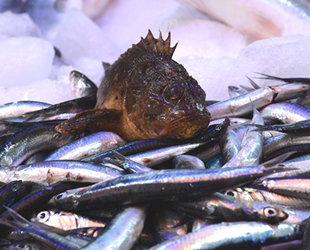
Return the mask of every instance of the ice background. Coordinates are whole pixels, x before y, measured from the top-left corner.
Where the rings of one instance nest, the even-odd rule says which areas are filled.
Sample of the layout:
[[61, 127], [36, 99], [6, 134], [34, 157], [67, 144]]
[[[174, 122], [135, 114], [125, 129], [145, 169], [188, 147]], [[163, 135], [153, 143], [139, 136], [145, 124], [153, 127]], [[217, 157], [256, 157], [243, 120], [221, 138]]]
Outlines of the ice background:
[[[104, 73], [102, 66], [102, 61], [112, 63], [129, 48], [147, 34], [149, 28], [156, 38], [161, 30], [164, 38], [171, 32], [172, 44], [178, 43], [173, 59], [182, 64], [204, 89], [208, 100], [224, 100], [229, 98], [227, 87], [231, 85], [250, 85], [246, 76], [255, 77], [257, 72], [284, 77], [310, 77], [310, 35], [306, 28], [304, 33], [297, 29], [284, 36], [254, 41], [250, 41], [246, 35], [213, 18], [190, 9], [174, 0], [113, 0], [98, 14], [85, 14], [81, 8], [81, 4], [75, 1], [75, 6], [63, 8], [61, 12], [54, 7], [55, 1], [50, 0], [35, 1], [36, 5], [28, 6], [27, 13], [17, 14], [7, 11], [0, 13], [0, 104], [24, 100], [42, 101], [53, 104], [74, 98], [74, 94], [70, 87], [69, 78], [70, 72], [75, 69], [85, 74], [99, 86]], [[261, 86], [274, 85], [280, 83], [252, 78]], [[63, 61], [54, 60], [54, 45], [61, 51]]]

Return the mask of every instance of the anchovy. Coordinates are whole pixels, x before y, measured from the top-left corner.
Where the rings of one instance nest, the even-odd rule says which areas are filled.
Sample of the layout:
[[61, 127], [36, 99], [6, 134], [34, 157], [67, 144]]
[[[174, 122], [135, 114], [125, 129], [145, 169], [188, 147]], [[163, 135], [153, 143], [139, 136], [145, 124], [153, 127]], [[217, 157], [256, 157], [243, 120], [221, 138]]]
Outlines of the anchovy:
[[254, 186], [260, 187], [259, 188], [263, 189], [277, 193], [307, 199], [309, 199], [310, 195], [310, 179], [306, 178], [285, 178], [283, 179], [272, 179], [264, 180], [260, 183], [258, 183]]
[[[65, 183], [56, 183], [49, 186], [48, 187], [44, 186], [40, 188], [37, 188], [30, 193], [26, 195], [21, 199], [10, 206], [13, 210], [17, 212], [21, 215], [25, 217], [27, 217], [31, 215], [31, 214], [35, 212], [39, 212], [42, 207], [42, 206], [46, 205], [47, 201], [49, 200], [55, 195], [65, 191], [69, 189], [85, 186], [85, 184], [74, 182], [67, 182]], [[0, 215], [0, 218], [5, 219], [11, 218], [10, 217], [10, 212], [6, 211]]]
[[230, 189], [226, 190], [225, 194], [230, 195], [235, 197], [239, 196], [242, 199], [250, 201], [257, 201], [266, 202], [270, 204], [273, 204], [287, 207], [289, 206], [293, 208], [306, 208], [310, 206], [310, 200], [286, 195], [283, 195], [268, 191], [259, 189], [244, 187], [246, 188], [242, 188]]
[[23, 116], [26, 120], [27, 121], [42, 121], [46, 120], [50, 117], [61, 114], [66, 113], [76, 113], [85, 110], [92, 109], [95, 107], [96, 101], [96, 95], [89, 95], [91, 96], [87, 96], [71, 100], [56, 104], [41, 110], [30, 112], [25, 113]]
[[[113, 159], [111, 163], [116, 165], [120, 167], [126, 171], [130, 173], [141, 173], [151, 171], [153, 171], [154, 170], [144, 165], [130, 159], [115, 151], [113, 152], [115, 159]], [[106, 159], [108, 159], [107, 157]]]
[[204, 162], [197, 157], [191, 155], [187, 155], [183, 154], [185, 155], [180, 155], [173, 158], [173, 163], [176, 169], [204, 169], [206, 168]]
[[18, 118], [28, 112], [29, 112], [46, 108], [50, 107], [52, 105], [45, 103], [41, 102], [29, 101], [17, 101], [19, 102], [14, 102], [5, 104], [0, 106], [0, 119]]
[[65, 209], [84, 210], [98, 208], [109, 207], [124, 204], [132, 204], [144, 202], [163, 201], [189, 199], [193, 199], [200, 196], [206, 195], [229, 188], [251, 182], [260, 177], [266, 174], [269, 170], [262, 166], [248, 167], [221, 169], [212, 170], [182, 169], [152, 171], [148, 172], [126, 175], [111, 180], [100, 182], [86, 188], [75, 190], [70, 190], [57, 195], [51, 199], [50, 203], [60, 209]]
[[0, 188], [0, 214], [4, 212], [5, 210], [6, 209], [2, 206], [4, 205], [6, 206], [10, 206], [15, 200], [18, 195], [19, 187], [21, 186], [22, 182], [23, 181], [12, 181], [12, 182], [5, 184]]
[[[263, 147], [263, 140], [261, 132], [257, 131], [253, 127], [249, 127], [245, 133], [241, 142], [240, 148], [237, 154], [226, 163], [223, 168], [229, 167], [252, 166], [257, 165], [261, 163]], [[265, 125], [261, 116], [257, 110], [254, 110], [253, 114], [253, 118], [251, 124]]]
[[280, 135], [265, 141], [263, 149], [263, 161], [267, 161], [275, 157], [285, 153], [294, 151], [301, 152], [310, 152], [310, 143], [309, 145], [310, 136], [298, 136], [287, 134], [283, 134], [285, 135]]
[[149, 212], [149, 216], [154, 228], [154, 232], [155, 238], [158, 243], [180, 236], [185, 235], [189, 231], [188, 220], [190, 220], [185, 218], [184, 214], [166, 207], [160, 207], [154, 206]]
[[227, 128], [229, 124], [229, 120], [225, 119], [222, 124], [218, 124], [209, 126], [204, 132], [198, 135], [188, 139], [168, 139], [164, 138], [150, 139], [139, 141], [135, 141], [127, 144], [123, 146], [110, 151], [103, 152], [93, 156], [82, 159], [83, 161], [87, 161], [95, 163], [99, 163], [103, 161], [104, 158], [112, 156], [114, 151], [126, 156], [129, 155], [156, 149], [183, 144], [192, 143], [202, 143], [206, 144], [210, 143], [214, 141], [218, 141], [225, 133]]
[[166, 147], [159, 149], [152, 150], [141, 153], [136, 154], [127, 156], [127, 158], [140, 164], [144, 165], [148, 167], [152, 167], [159, 164], [164, 162], [176, 156], [186, 153], [195, 149], [204, 144], [202, 143], [191, 143], [193, 144], [178, 145], [176, 146]]
[[8, 220], [0, 219], [0, 224], [1, 224], [18, 229], [20, 229], [26, 232], [34, 238], [49, 246], [54, 248], [55, 249], [73, 249], [71, 250], [77, 249], [77, 250], [81, 248], [82, 247], [78, 244], [72, 241], [68, 240], [64, 237], [58, 234], [48, 231], [37, 226], [36, 226], [24, 218], [13, 210], [9, 208], [7, 208], [8, 211], [13, 218], [13, 220]]
[[308, 167], [310, 163], [310, 155], [309, 154], [305, 155], [302, 155], [280, 163], [277, 165], [286, 171], [272, 173], [269, 175], [261, 179], [261, 180], [269, 178], [285, 178], [301, 176], [306, 175], [310, 172], [310, 168]]
[[221, 152], [223, 157], [224, 163], [226, 163], [230, 160], [235, 156], [236, 156], [239, 151], [241, 143], [241, 139], [240, 138], [237, 134], [232, 128], [231, 126], [229, 127], [228, 128], [226, 133], [223, 137], [219, 142], [220, 148], [221, 148]]
[[71, 71], [69, 79], [70, 79], [70, 85], [74, 92], [76, 97], [78, 98], [92, 95], [96, 95], [97, 93], [98, 88], [95, 83], [92, 82], [88, 77], [83, 74], [79, 72], [74, 70], [75, 71]]
[[234, 86], [228, 86], [228, 92], [230, 97], [233, 98], [237, 97], [241, 95], [243, 95], [247, 93], [248, 93], [248, 91], [240, 87]]
[[130, 250], [138, 238], [143, 228], [146, 215], [146, 207], [128, 207], [116, 215], [109, 224], [107, 229], [104, 233], [99, 236], [92, 242], [84, 247], [82, 248], [87, 250], [108, 249]]
[[73, 141], [66, 144], [54, 151], [49, 156], [45, 158], [45, 161], [58, 160], [77, 160], [88, 157], [92, 155], [98, 154], [105, 151], [113, 149], [117, 147], [123, 146], [125, 144], [124, 140], [114, 133], [110, 132], [97, 132]]
[[21, 122], [17, 122], [4, 120], [0, 120], [0, 135], [2, 136], [6, 136], [21, 132], [22, 131], [31, 127], [46, 124], [51, 123], [55, 124], [55, 126], [61, 122], [62, 120], [57, 121], [53, 120], [54, 121], [36, 122], [24, 122], [26, 121]]
[[16, 166], [20, 164], [30, 156], [37, 152], [42, 151], [40, 150], [54, 149], [63, 145], [77, 138], [81, 135], [77, 134], [66, 135], [58, 134], [55, 130], [55, 124], [51, 123], [46, 124], [32, 127], [21, 132], [13, 135], [8, 138], [2, 144], [0, 148], [0, 165], [4, 166], [11, 165]]
[[[269, 104], [273, 103], [275, 101], [282, 101], [287, 100], [291, 98], [295, 98], [305, 91], [305, 87], [309, 89], [309, 86], [302, 86], [298, 85], [291, 89], [281, 85], [277, 85], [279, 86], [268, 87], [257, 89], [250, 92], [246, 94], [224, 101], [213, 104], [207, 107], [211, 115], [211, 120], [227, 117], [242, 116], [252, 113], [253, 108], [258, 109], [262, 108]], [[276, 96], [281, 96], [281, 99], [280, 99]]]
[[58, 228], [66, 231], [80, 228], [97, 227], [105, 227], [107, 223], [105, 222], [96, 221], [80, 215], [68, 212], [60, 211], [49, 210], [47, 211], [42, 211], [38, 213], [35, 217], [31, 219], [31, 222], [37, 222], [42, 223], [46, 225]]
[[301, 231], [298, 225], [280, 224], [271, 226], [266, 223], [260, 222], [230, 222], [232, 223], [223, 222], [218, 224], [209, 225], [199, 230], [162, 243], [150, 248], [151, 250], [170, 249], [226, 249], [230, 248], [239, 249], [250, 246], [260, 246], [272, 243], [276, 243], [296, 239]]
[[310, 133], [310, 119], [308, 120], [303, 120], [298, 122], [286, 124], [282, 124], [266, 125], [265, 126], [259, 125], [254, 125], [257, 127], [256, 130], [261, 131], [271, 130], [280, 132], [288, 134], [301, 135], [309, 135]]
[[284, 123], [293, 123], [301, 121], [310, 119], [310, 109], [301, 106], [296, 104], [290, 103], [286, 103], [282, 102], [284, 103], [277, 103], [271, 104], [267, 106], [263, 109], [261, 110], [261, 114], [264, 119], [268, 119], [279, 122]]
[[123, 173], [107, 166], [99, 165], [94, 164], [85, 162], [77, 161], [68, 161], [64, 160], [62, 161], [55, 161], [41, 162], [28, 165], [24, 165], [4, 167], [1, 168], [0, 171], [1, 180], [6, 183], [16, 180], [31, 181], [39, 183], [43, 185], [49, 185], [61, 181], [70, 181], [87, 182], [92, 183], [101, 181], [120, 176]]

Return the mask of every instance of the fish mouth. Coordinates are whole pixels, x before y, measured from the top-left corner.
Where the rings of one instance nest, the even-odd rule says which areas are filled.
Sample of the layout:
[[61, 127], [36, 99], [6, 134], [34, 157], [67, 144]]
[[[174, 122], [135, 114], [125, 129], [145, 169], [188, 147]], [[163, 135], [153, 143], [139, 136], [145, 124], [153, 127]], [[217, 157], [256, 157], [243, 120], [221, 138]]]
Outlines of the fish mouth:
[[191, 137], [204, 131], [208, 126], [210, 119], [210, 115], [205, 115], [193, 114], [191, 115], [183, 116], [172, 121], [167, 124], [169, 125], [162, 129], [161, 133], [165, 137], [175, 138], [180, 139], [186, 139]]

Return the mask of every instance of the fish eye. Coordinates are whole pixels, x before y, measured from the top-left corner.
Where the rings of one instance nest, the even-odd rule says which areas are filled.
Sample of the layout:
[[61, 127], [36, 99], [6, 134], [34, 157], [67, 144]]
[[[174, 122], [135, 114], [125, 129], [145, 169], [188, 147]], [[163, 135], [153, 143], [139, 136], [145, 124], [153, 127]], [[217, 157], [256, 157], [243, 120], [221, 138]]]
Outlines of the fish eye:
[[62, 193], [60, 194], [59, 194], [55, 196], [55, 200], [60, 200], [66, 197], [66, 193]]
[[276, 209], [271, 207], [268, 207], [264, 208], [264, 215], [269, 218], [269, 217], [273, 217], [277, 216], [278, 213]]
[[163, 92], [163, 96], [166, 101], [174, 100], [179, 99], [183, 96], [184, 92], [184, 88], [183, 84], [179, 83], [172, 83], [165, 87], [164, 91]]
[[237, 197], [238, 195], [238, 194], [235, 190], [229, 189], [230, 190], [225, 190], [227, 191], [223, 194], [230, 196]]
[[24, 244], [19, 244], [15, 246], [17, 247], [15, 248], [20, 249], [27, 249], [28, 247]]
[[41, 212], [37, 215], [37, 219], [38, 218], [40, 222], [45, 222], [49, 219], [50, 215], [51, 214], [47, 211], [43, 211]]

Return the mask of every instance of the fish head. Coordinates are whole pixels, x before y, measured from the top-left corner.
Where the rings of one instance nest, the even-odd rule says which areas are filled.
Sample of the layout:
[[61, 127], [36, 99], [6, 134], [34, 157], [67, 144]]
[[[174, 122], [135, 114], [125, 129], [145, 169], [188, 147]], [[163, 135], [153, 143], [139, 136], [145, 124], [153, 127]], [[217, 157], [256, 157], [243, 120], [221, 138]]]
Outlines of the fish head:
[[[184, 67], [173, 60], [164, 57], [149, 67], [149, 73], [152, 77], [148, 77], [148, 83], [144, 90], [145, 95], [144, 98], [133, 98], [126, 100], [128, 119], [145, 134], [150, 138], [165, 137], [182, 139], [191, 137], [205, 130], [209, 124], [210, 116], [205, 104], [205, 100], [206, 94], [195, 79], [189, 75]], [[132, 97], [136, 96], [133, 89], [129, 88], [130, 96]]]

